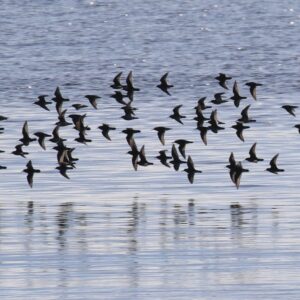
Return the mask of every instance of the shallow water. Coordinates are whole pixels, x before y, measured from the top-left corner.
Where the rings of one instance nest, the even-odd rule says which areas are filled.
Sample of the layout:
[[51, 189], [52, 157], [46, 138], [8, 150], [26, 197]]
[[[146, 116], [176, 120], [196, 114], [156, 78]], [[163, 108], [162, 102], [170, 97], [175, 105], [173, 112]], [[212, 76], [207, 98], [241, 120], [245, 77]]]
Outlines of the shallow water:
[[[300, 293], [297, 272], [299, 264], [299, 193], [300, 159], [298, 153], [300, 137], [294, 125], [300, 123], [299, 116], [293, 117], [280, 107], [284, 104], [297, 104], [299, 100], [300, 4], [296, 1], [205, 1], [166, 2], [160, 1], [93, 1], [50, 1], [2, 1], [0, 13], [1, 36], [0, 51], [1, 66], [0, 79], [1, 114], [10, 118], [0, 124], [5, 128], [0, 140], [1, 164], [7, 166], [7, 170], [1, 170], [0, 235], [0, 294], [2, 299], [154, 299], [297, 299]], [[38, 95], [47, 94], [51, 100], [56, 86], [60, 86], [63, 95], [72, 101], [64, 105], [69, 114], [76, 112], [70, 104], [88, 102], [83, 96], [87, 94], [99, 94], [98, 110], [89, 107], [78, 112], [87, 114], [86, 123], [92, 128], [87, 137], [94, 141], [85, 145], [76, 142], [77, 133], [70, 126], [59, 129], [69, 147], [77, 147], [73, 155], [79, 158], [75, 169], [68, 171], [69, 180], [59, 175], [53, 143], [46, 141], [46, 152], [35, 142], [24, 148], [29, 154], [26, 159], [11, 154], [19, 140], [24, 121], [28, 120], [30, 133], [41, 131], [51, 133], [57, 118], [54, 105], [50, 105], [50, 113], [32, 104]], [[224, 91], [214, 78], [220, 71], [232, 76], [225, 98], [231, 97], [233, 80], [237, 80], [242, 94], [249, 97], [236, 109], [231, 101], [216, 107], [220, 120], [225, 122], [225, 129], [217, 134], [208, 133], [208, 146], [204, 145], [197, 131], [193, 108], [200, 97], [207, 96], [207, 105], [216, 92]], [[160, 164], [155, 157], [161, 149], [171, 150], [172, 142], [180, 137], [193, 141], [186, 150], [202, 173], [195, 175], [194, 184], [189, 184], [183, 165], [177, 172]], [[110, 97], [112, 78], [121, 70], [123, 82], [129, 70], [133, 70], [134, 82], [142, 91], [134, 93], [137, 120], [123, 121], [121, 105]], [[145, 145], [147, 157], [154, 165], [133, 170], [123, 129], [129, 127], [142, 130], [136, 137], [137, 146]], [[245, 142], [240, 141], [231, 127], [244, 107], [251, 103], [249, 115], [258, 121], [244, 132]], [[226, 165], [231, 151], [251, 172], [243, 174], [239, 189], [231, 182]], [[23, 170], [29, 158], [42, 173], [35, 174], [32, 190], [28, 185]], [[160, 78], [168, 70], [170, 83], [174, 84], [169, 97], [156, 87]], [[244, 161], [253, 142], [257, 142], [257, 154], [266, 160], [255, 165]], [[270, 159], [279, 152], [278, 164], [286, 172], [276, 175], [265, 171]], [[106, 141], [97, 127], [102, 123], [108, 123], [118, 129], [111, 134], [112, 141]], [[166, 146], [162, 146], [153, 130], [156, 125], [172, 127], [166, 134]], [[258, 101], [252, 99], [245, 84], [248, 80], [264, 83], [257, 89]], [[169, 118], [174, 106], [183, 104], [180, 112], [186, 116], [182, 125]]]

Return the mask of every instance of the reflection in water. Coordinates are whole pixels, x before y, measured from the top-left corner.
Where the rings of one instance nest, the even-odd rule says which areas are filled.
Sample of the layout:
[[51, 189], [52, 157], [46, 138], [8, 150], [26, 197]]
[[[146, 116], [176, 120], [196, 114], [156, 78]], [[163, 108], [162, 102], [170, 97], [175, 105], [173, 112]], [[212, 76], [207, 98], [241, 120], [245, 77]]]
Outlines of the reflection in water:
[[[56, 205], [42, 205], [31, 201], [15, 207], [2, 207], [0, 222], [0, 242], [3, 266], [0, 270], [0, 289], [7, 288], [8, 284], [5, 278], [10, 274], [20, 273], [17, 262], [22, 260], [22, 278], [18, 282], [17, 287], [31, 289], [49, 284], [49, 289], [61, 297], [66, 297], [68, 291], [77, 293], [76, 283], [79, 278], [85, 286], [90, 286], [99, 291], [109, 288], [115, 289], [122, 288], [125, 294], [123, 298], [143, 298], [139, 292], [147, 287], [163, 291], [164, 287], [177, 286], [193, 286], [203, 280], [212, 286], [221, 286], [233, 287], [242, 285], [246, 288], [250, 281], [255, 283], [258, 278], [265, 278], [262, 282], [270, 280], [280, 280], [275, 272], [265, 273], [267, 269], [278, 270], [276, 258], [284, 257], [288, 254], [281, 251], [278, 245], [288, 242], [289, 238], [285, 238], [286, 226], [289, 221], [282, 216], [278, 208], [257, 206], [258, 199], [242, 204], [237, 202], [220, 207], [203, 206], [201, 202], [195, 199], [189, 199], [185, 202], [175, 202], [171, 199], [165, 198], [147, 203], [136, 197], [129, 203], [97, 203], [87, 206], [69, 202]], [[25, 227], [19, 225], [19, 219], [23, 216]], [[285, 277], [291, 278], [291, 271], [285, 270]], [[188, 274], [190, 281], [184, 281], [183, 274]], [[273, 252], [271, 262], [268, 256]], [[255, 264], [254, 272], [250, 267]], [[265, 239], [271, 232], [271, 238]], [[294, 260], [292, 256], [286, 259]]]

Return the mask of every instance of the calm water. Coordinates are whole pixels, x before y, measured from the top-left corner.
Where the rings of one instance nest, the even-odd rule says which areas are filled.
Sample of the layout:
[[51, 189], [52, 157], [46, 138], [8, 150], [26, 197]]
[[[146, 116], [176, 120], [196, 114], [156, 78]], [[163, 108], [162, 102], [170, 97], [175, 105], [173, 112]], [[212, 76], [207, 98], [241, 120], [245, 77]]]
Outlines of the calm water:
[[[0, 299], [299, 299], [300, 231], [299, 187], [300, 167], [300, 137], [294, 125], [300, 123], [300, 118], [289, 115], [280, 106], [299, 103], [300, 45], [300, 2], [295, 0], [285, 1], [183, 1], [102, 1], [1, 1], [0, 88], [1, 114], [10, 118], [1, 124], [5, 129], [0, 142], [0, 164], [7, 166], [7, 170], [0, 170], [2, 177], [0, 185]], [[75, 103], [87, 104], [86, 94], [99, 94], [98, 110], [89, 107], [78, 112], [87, 114], [86, 123], [92, 128], [87, 137], [94, 141], [85, 145], [76, 142], [77, 133], [70, 126], [59, 129], [68, 146], [75, 147], [74, 156], [79, 158], [75, 169], [68, 171], [69, 180], [61, 176], [56, 169], [56, 153], [51, 142], [46, 141], [46, 152], [35, 142], [24, 148], [29, 154], [26, 159], [11, 154], [19, 140], [24, 121], [28, 120], [30, 133], [41, 131], [51, 133], [57, 118], [54, 105], [50, 105], [50, 113], [32, 104], [38, 95], [47, 94], [51, 98], [57, 85], [71, 101], [64, 106], [70, 115], [76, 111], [70, 106]], [[226, 129], [216, 134], [208, 133], [208, 146], [203, 145], [196, 127], [193, 108], [200, 97], [207, 96], [207, 104], [215, 93], [224, 91], [213, 78], [221, 71], [232, 76], [225, 98], [231, 97], [233, 80], [237, 80], [242, 94], [249, 97], [236, 109], [231, 101], [215, 107]], [[195, 175], [194, 185], [189, 183], [183, 165], [177, 172], [160, 164], [155, 157], [161, 149], [171, 150], [172, 142], [180, 137], [195, 141], [185, 149], [203, 173]], [[134, 84], [142, 90], [135, 93], [133, 102], [138, 120], [127, 121], [121, 118], [124, 114], [120, 104], [110, 97], [112, 78], [122, 70], [124, 81], [129, 70], [133, 70]], [[231, 150], [243, 162], [253, 142], [257, 142], [257, 154], [266, 160], [257, 164], [242, 163], [251, 172], [243, 174], [239, 190], [234, 186], [225, 167]], [[133, 170], [125, 137], [121, 130], [131, 126], [142, 131], [136, 137], [137, 146], [145, 145], [147, 157], [154, 165]], [[249, 115], [258, 121], [244, 131], [245, 143], [240, 141], [231, 127], [240, 116], [240, 110], [251, 103]], [[32, 189], [28, 186], [23, 169], [30, 158], [41, 173], [35, 175]], [[156, 87], [160, 78], [168, 70], [170, 83], [174, 84], [169, 97]], [[278, 165], [286, 171], [276, 176], [265, 171], [269, 160], [279, 152]], [[172, 128], [166, 135], [166, 146], [162, 146], [153, 130], [154, 126], [167, 126]], [[103, 122], [118, 128], [111, 135], [112, 141], [106, 141], [97, 127]], [[249, 80], [265, 84], [257, 89], [258, 101], [253, 101], [245, 84]], [[182, 125], [169, 118], [174, 106], [183, 104], [180, 112], [187, 117]]]

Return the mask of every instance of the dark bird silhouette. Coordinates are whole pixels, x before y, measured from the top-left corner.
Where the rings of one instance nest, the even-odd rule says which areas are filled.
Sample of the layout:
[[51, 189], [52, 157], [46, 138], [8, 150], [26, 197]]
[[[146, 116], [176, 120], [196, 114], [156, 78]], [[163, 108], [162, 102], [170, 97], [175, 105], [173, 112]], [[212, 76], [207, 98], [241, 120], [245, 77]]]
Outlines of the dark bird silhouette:
[[45, 150], [46, 150], [45, 142], [45, 138], [47, 137], [51, 137], [52, 136], [43, 132], [35, 132], [34, 135], [38, 137], [38, 142], [41, 147]]
[[219, 85], [225, 89], [229, 89], [228, 88], [226, 84], [226, 81], [232, 79], [232, 77], [227, 76], [223, 73], [218, 73], [220, 74], [216, 77], [214, 78], [219, 81]]
[[29, 135], [28, 123], [29, 122], [25, 121], [23, 126], [22, 131], [23, 138], [19, 139], [23, 144], [23, 145], [28, 146], [30, 142], [35, 141], [36, 141], [36, 138], [31, 138]]
[[196, 110], [200, 108], [202, 111], [206, 109], [211, 108], [211, 106], [207, 106], [205, 103], [206, 97], [203, 97], [199, 99], [196, 106], [194, 107]]
[[33, 184], [33, 177], [34, 173], [38, 173], [41, 171], [37, 169], [34, 169], [32, 165], [32, 161], [31, 160], [27, 163], [26, 167], [27, 168], [23, 170], [23, 172], [27, 173], [27, 180], [30, 187], [32, 188]]
[[168, 90], [168, 89], [173, 87], [173, 85], [168, 84], [167, 80], [168, 72], [166, 73], [161, 77], [160, 82], [162, 82], [158, 85], [156, 86], [159, 88], [164, 92], [169, 95], [171, 95]]
[[230, 170], [235, 168], [236, 166], [236, 161], [234, 155], [234, 154], [232, 151], [229, 157], [229, 165], [225, 166], [230, 169]]
[[153, 128], [156, 132], [157, 130], [158, 137], [162, 145], [165, 145], [165, 132], [169, 130], [171, 130], [171, 129], [167, 127], [160, 126], [158, 127]]
[[183, 106], [181, 105], [176, 106], [173, 110], [173, 114], [169, 116], [169, 117], [173, 119], [181, 124], [182, 124], [184, 123], [180, 120], [183, 118], [185, 118], [187, 117], [182, 115], [179, 113], [179, 109]]
[[123, 86], [122, 85], [120, 81], [122, 73], [123, 72], [119, 72], [114, 78], [113, 80], [113, 84], [110, 86], [114, 89], [122, 89]]
[[204, 122], [205, 121], [210, 119], [206, 117], [205, 117], [202, 112], [201, 108], [197, 107], [196, 112], [196, 117], [193, 119], [195, 120], [199, 123], [203, 124]]
[[244, 84], [250, 87], [250, 92], [252, 96], [255, 99], [253, 100], [257, 100], [256, 93], [256, 87], [258, 86], [262, 86], [262, 84], [253, 82], [248, 82]]
[[70, 179], [70, 178], [67, 173], [67, 171], [73, 169], [73, 167], [66, 164], [62, 164], [64, 163], [60, 164], [54, 169], [57, 169], [62, 176], [68, 179]]
[[115, 99], [118, 103], [125, 105], [127, 104], [124, 100], [125, 97], [127, 97], [127, 95], [123, 95], [121, 91], [115, 91], [115, 93], [109, 96]]
[[277, 166], [277, 159], [279, 155], [279, 153], [277, 154], [271, 159], [270, 164], [270, 168], [267, 168], [266, 170], [272, 173], [277, 174], [278, 172], [282, 172], [285, 170], [283, 169], [279, 169]]
[[197, 128], [200, 132], [200, 136], [204, 144], [207, 145], [207, 137], [208, 127], [200, 126], [197, 127]]
[[249, 154], [250, 156], [247, 158], [245, 159], [250, 162], [256, 163], [260, 161], [263, 161], [263, 159], [257, 157], [256, 152], [256, 144], [258, 143], [254, 143], [251, 148], [250, 147]]
[[126, 86], [123, 86], [123, 89], [129, 92], [139, 91], [141, 89], [134, 87], [133, 82], [133, 78], [132, 71], [130, 71], [126, 79]]
[[106, 139], [111, 141], [111, 139], [109, 135], [109, 131], [112, 130], [116, 130], [116, 128], [115, 127], [111, 127], [110, 125], [103, 123], [102, 125], [98, 127], [102, 132], [102, 134]]
[[7, 169], [7, 167], [5, 166], [0, 165], [0, 169]]
[[153, 163], [148, 161], [146, 158], [145, 150], [145, 146], [143, 145], [139, 152], [140, 161], [139, 159], [138, 163], [139, 165], [144, 166], [153, 165]]
[[46, 100], [45, 98], [49, 96], [47, 95], [42, 95], [38, 96], [38, 101], [34, 102], [35, 105], [37, 105], [46, 110], [49, 111], [49, 107], [48, 109], [47, 105], [52, 103], [47, 101]]
[[28, 152], [24, 152], [22, 148], [23, 146], [23, 144], [18, 144], [20, 145], [16, 145], [15, 148], [15, 149], [12, 153], [12, 154], [24, 157], [25, 159], [25, 156], [29, 154]]
[[187, 168], [183, 170], [188, 173], [188, 179], [191, 184], [193, 183], [194, 179], [195, 172], [196, 173], [202, 173], [202, 171], [195, 169], [193, 160], [192, 160], [191, 156], [188, 156], [187, 164]]
[[138, 149], [134, 139], [133, 136], [132, 136], [128, 142], [129, 146], [130, 146], [131, 150], [126, 153], [130, 154], [132, 157], [132, 164], [135, 171], [137, 171], [138, 167], [139, 157], [140, 151]]
[[65, 118], [65, 115], [67, 111], [67, 109], [66, 109], [62, 111], [61, 111], [58, 116], [58, 122], [54, 123], [58, 126], [62, 127], [67, 126], [72, 124], [68, 122], [67, 122]]
[[237, 162], [235, 166], [234, 167], [230, 169], [230, 177], [232, 181], [236, 186], [237, 190], [239, 188], [242, 174], [244, 172], [249, 172], [249, 170], [248, 169], [244, 169], [241, 162]]
[[129, 146], [130, 144], [130, 143], [134, 135], [134, 134], [139, 133], [142, 131], [131, 128], [127, 128], [121, 132], [126, 134], [126, 140], [128, 144]]
[[284, 105], [281, 107], [287, 111], [287, 112], [295, 117], [296, 117], [295, 113], [295, 109], [299, 107], [298, 106], [288, 105]]
[[239, 107], [240, 101], [247, 98], [247, 97], [242, 96], [240, 95], [238, 85], [236, 81], [235, 80], [233, 87], [233, 97], [232, 95], [231, 99], [234, 100], [234, 105], [237, 107]]
[[53, 130], [52, 133], [52, 137], [49, 141], [53, 142], [54, 143], [59, 143], [61, 141], [65, 141], [65, 139], [63, 139], [59, 136], [59, 132], [60, 126], [57, 125]]
[[159, 160], [160, 160], [161, 164], [162, 164], [167, 167], [170, 168], [170, 166], [167, 161], [173, 157], [171, 157], [166, 155], [167, 150], [161, 150], [160, 152], [159, 150], [159, 155], [155, 157]]
[[174, 165], [173, 166], [176, 171], [178, 171], [179, 168], [181, 163], [185, 163], [185, 161], [182, 161], [179, 157], [178, 153], [174, 144], [173, 143], [172, 148], [171, 154], [173, 159], [169, 162]]
[[92, 105], [94, 109], [97, 109], [97, 104], [96, 100], [101, 98], [100, 96], [94, 95], [85, 95], [85, 96], [89, 101], [91, 105]]
[[299, 135], [300, 133], [300, 124], [296, 124], [294, 127], [298, 129]]
[[87, 105], [79, 104], [73, 104], [72, 107], [73, 107], [77, 110], [84, 109], [82, 108], [87, 108], [88, 106]]
[[207, 128], [210, 130], [215, 133], [216, 133], [220, 130], [226, 129], [223, 127], [219, 126], [219, 124], [224, 124], [224, 123], [218, 120], [217, 109], [216, 109], [212, 111], [210, 116], [210, 120], [208, 121], [210, 124], [211, 125]]
[[230, 126], [235, 129], [236, 129], [236, 134], [240, 140], [244, 142], [243, 131], [245, 129], [251, 128], [248, 126], [244, 126], [243, 123], [239, 122], [236, 122], [236, 125]]
[[256, 120], [252, 119], [250, 119], [248, 115], [248, 111], [251, 105], [247, 105], [241, 112], [241, 116], [243, 116], [239, 119], [237, 120], [240, 122], [245, 123], [256, 122]]
[[62, 108], [63, 102], [69, 101], [69, 99], [68, 98], [64, 98], [62, 95], [59, 87], [57, 87], [54, 94], [55, 96], [55, 97], [51, 99], [55, 102], [56, 102], [56, 110], [58, 114], [61, 112]]
[[133, 112], [137, 109], [133, 107], [132, 107], [130, 103], [127, 103], [126, 105], [121, 108], [122, 109], [124, 110], [125, 115], [121, 117], [125, 120], [132, 120], [137, 119], [139, 118], [135, 116], [135, 112]]
[[176, 140], [173, 142], [179, 145], [178, 149], [181, 154], [184, 158], [186, 158], [185, 151], [186, 145], [189, 144], [193, 143], [194, 142], [182, 139], [177, 139], [179, 140]]
[[84, 120], [86, 116], [86, 114], [81, 115], [77, 114], [72, 114], [68, 116], [72, 119], [73, 124], [75, 125], [74, 128], [78, 131], [86, 130], [90, 130], [90, 128], [84, 124]]
[[0, 115], [0, 121], [4, 121], [8, 119], [7, 117]]
[[227, 100], [222, 99], [222, 95], [226, 93], [222, 92], [214, 94], [214, 99], [210, 101], [213, 103], [217, 105], [228, 102]]
[[91, 139], [87, 139], [85, 136], [85, 130], [81, 130], [80, 132], [79, 130], [79, 137], [74, 140], [80, 143], [85, 144], [86, 144], [90, 142], [92, 142], [92, 140]]

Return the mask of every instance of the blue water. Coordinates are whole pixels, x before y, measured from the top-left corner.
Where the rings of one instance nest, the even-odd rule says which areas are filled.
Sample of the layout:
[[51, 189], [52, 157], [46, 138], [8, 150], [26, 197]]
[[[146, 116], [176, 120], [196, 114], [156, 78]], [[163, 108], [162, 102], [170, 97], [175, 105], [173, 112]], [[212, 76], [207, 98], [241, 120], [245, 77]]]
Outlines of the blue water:
[[[0, 299], [276, 299], [298, 299], [300, 294], [297, 274], [299, 262], [299, 211], [300, 137], [294, 125], [300, 123], [297, 109], [295, 118], [281, 108], [283, 104], [297, 105], [299, 100], [300, 46], [300, 1], [184, 1], [74, 1], [4, 1], [0, 11], [0, 59], [1, 63], [0, 88], [1, 114], [10, 118], [0, 123], [5, 129], [0, 142], [0, 164], [8, 167], [1, 171], [0, 234]], [[76, 112], [70, 105], [75, 103], [88, 104], [88, 108], [78, 112], [87, 114], [86, 123], [92, 128], [87, 137], [94, 141], [85, 145], [76, 142], [77, 133], [70, 126], [59, 129], [69, 147], [76, 147], [73, 155], [79, 158], [75, 169], [68, 171], [69, 180], [59, 175], [53, 143], [46, 141], [46, 152], [35, 142], [24, 148], [29, 154], [26, 159], [11, 154], [19, 140], [24, 120], [28, 121], [30, 133], [44, 131], [50, 134], [57, 119], [54, 104], [48, 112], [33, 104], [38, 95], [45, 94], [51, 99], [57, 86], [70, 101], [63, 106], [68, 109], [67, 115]], [[233, 81], [237, 80], [242, 95], [249, 97], [236, 109], [231, 101], [217, 107], [220, 120], [225, 122], [225, 130], [217, 134], [208, 133], [208, 146], [203, 145], [196, 127], [193, 108], [200, 97], [207, 96], [207, 105], [215, 93], [224, 91], [214, 78], [220, 71], [232, 76], [225, 98], [231, 98]], [[163, 166], [155, 157], [161, 149], [171, 150], [173, 141], [180, 138], [195, 141], [185, 149], [203, 173], [195, 175], [194, 184], [190, 184], [182, 166], [178, 172]], [[133, 102], [138, 120], [123, 121], [121, 105], [110, 97], [112, 78], [119, 72], [123, 72], [122, 83], [131, 69], [133, 73], [134, 84], [142, 90], [135, 93]], [[147, 157], [154, 165], [133, 170], [123, 129], [129, 127], [142, 130], [136, 137], [137, 146], [145, 145]], [[231, 127], [244, 107], [251, 103], [249, 114], [258, 121], [244, 132], [245, 142], [240, 141]], [[226, 166], [231, 151], [251, 172], [243, 174], [239, 190], [231, 181]], [[30, 158], [41, 173], [35, 174], [32, 190], [28, 185], [23, 169]], [[156, 87], [164, 72], [169, 72], [169, 80], [174, 86], [169, 97]], [[257, 154], [266, 160], [255, 165], [244, 161], [253, 142], [257, 142]], [[286, 171], [278, 176], [265, 171], [270, 159], [279, 152], [278, 165]], [[156, 125], [172, 127], [166, 134], [166, 146], [162, 146], [153, 130]], [[117, 128], [111, 135], [112, 141], [105, 140], [97, 126], [107, 123]], [[182, 125], [169, 118], [173, 107], [183, 104], [180, 112], [186, 116]], [[257, 90], [258, 100], [254, 102], [245, 84], [249, 80], [263, 83]], [[93, 109], [83, 97], [87, 94], [99, 94], [98, 110]]]

